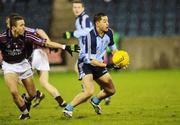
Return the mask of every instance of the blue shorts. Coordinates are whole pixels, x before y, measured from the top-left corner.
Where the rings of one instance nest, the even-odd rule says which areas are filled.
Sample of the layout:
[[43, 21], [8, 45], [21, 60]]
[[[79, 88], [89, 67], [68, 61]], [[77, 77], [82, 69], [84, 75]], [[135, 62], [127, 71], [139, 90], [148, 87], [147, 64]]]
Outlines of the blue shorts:
[[84, 75], [91, 74], [93, 75], [93, 79], [97, 79], [102, 76], [108, 72], [107, 68], [101, 67], [93, 66], [89, 64], [83, 64], [83, 68], [82, 66], [83, 72], [86, 74]]

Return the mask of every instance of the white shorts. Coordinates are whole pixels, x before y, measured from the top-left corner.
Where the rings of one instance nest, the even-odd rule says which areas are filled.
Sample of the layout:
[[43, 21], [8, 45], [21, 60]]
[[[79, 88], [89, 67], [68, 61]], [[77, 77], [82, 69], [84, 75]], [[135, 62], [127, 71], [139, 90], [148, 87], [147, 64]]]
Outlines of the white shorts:
[[30, 63], [29, 63], [27, 59], [25, 59], [19, 63], [11, 64], [8, 63], [4, 61], [2, 63], [2, 69], [4, 73], [4, 74], [11, 73], [16, 73], [20, 76], [19, 77], [20, 80], [25, 79], [33, 75], [33, 74]]
[[32, 63], [32, 68], [38, 70], [45, 70], [49, 71], [50, 69], [48, 57], [45, 51], [41, 49], [36, 49], [33, 51], [32, 57], [32, 61], [31, 65]]

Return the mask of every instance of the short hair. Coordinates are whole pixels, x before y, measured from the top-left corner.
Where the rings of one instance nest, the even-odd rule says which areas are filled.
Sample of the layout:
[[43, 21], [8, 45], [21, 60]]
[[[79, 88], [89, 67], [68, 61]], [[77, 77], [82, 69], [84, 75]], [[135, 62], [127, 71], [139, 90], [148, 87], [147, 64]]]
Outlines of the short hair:
[[106, 14], [101, 12], [102, 13], [99, 13], [95, 14], [94, 19], [93, 18], [94, 26], [96, 22], [101, 20], [101, 17], [106, 16], [108, 16]]
[[21, 16], [17, 13], [11, 13], [10, 15], [6, 16], [6, 24], [7, 28], [10, 27], [10, 18], [17, 16]]
[[13, 28], [11, 27], [16, 26], [17, 22], [17, 21], [22, 20], [23, 20], [25, 19], [21, 16], [12, 16], [14, 17], [10, 17], [10, 28]]
[[83, 8], [84, 6], [84, 2], [83, 4], [82, 0], [73, 0], [72, 3], [78, 3], [82, 4]]
[[6, 19], [11, 18], [15, 16], [20, 16], [20, 14], [18, 13], [11, 13], [10, 15], [6, 17]]

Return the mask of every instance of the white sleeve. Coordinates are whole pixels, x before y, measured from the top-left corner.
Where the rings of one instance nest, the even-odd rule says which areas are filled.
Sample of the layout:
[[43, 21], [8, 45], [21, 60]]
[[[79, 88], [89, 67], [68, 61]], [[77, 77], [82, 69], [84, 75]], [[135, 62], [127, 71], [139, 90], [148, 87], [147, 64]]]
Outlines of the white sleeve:
[[76, 30], [75, 30], [73, 34], [74, 36], [74, 37], [78, 38], [84, 36], [85, 36], [90, 32], [92, 28], [82, 28], [84, 29]]

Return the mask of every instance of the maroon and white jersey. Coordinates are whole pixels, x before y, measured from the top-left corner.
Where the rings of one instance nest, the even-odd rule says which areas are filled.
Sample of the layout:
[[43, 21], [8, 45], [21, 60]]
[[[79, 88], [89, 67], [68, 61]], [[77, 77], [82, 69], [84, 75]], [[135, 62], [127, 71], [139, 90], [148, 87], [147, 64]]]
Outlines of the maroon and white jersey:
[[26, 29], [24, 35], [21, 35], [17, 37], [16, 38], [12, 36], [12, 34], [10, 30], [7, 30], [7, 31], [1, 34], [0, 35], [0, 49], [2, 53], [3, 60], [8, 63], [10, 63], [12, 64], [21, 62], [23, 59], [28, 58], [27, 56], [30, 51], [33, 51], [33, 44], [43, 47], [45, 46], [45, 44], [46, 40], [41, 38], [37, 35], [34, 33], [27, 30]]

